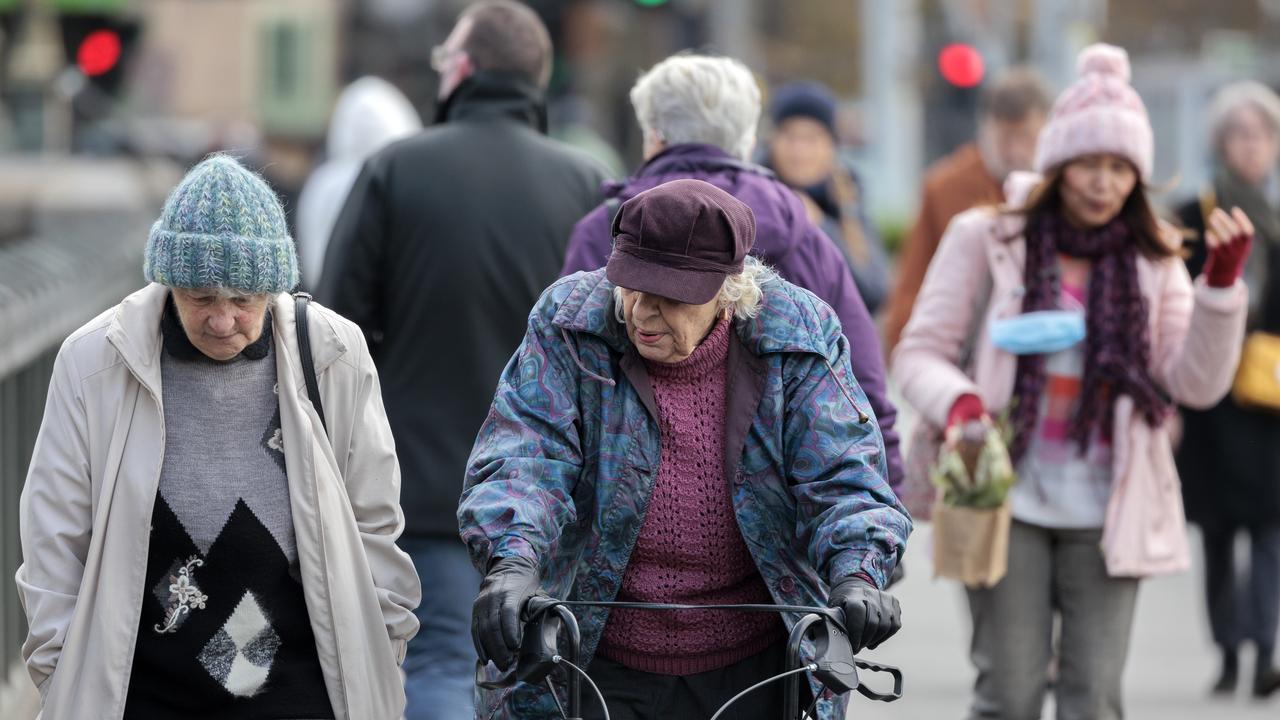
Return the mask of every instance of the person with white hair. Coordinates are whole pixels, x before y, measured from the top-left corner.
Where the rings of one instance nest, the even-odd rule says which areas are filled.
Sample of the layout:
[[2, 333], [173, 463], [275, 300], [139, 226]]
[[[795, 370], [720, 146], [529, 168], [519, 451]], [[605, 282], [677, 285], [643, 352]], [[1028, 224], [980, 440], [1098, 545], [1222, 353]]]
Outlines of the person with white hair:
[[[1274, 411], [1253, 407], [1235, 392], [1207, 411], [1183, 408], [1185, 438], [1177, 455], [1189, 519], [1201, 528], [1205, 554], [1207, 604], [1213, 636], [1222, 653], [1222, 671], [1212, 690], [1216, 694], [1234, 694], [1239, 680], [1239, 645], [1252, 642], [1257, 650], [1252, 693], [1261, 698], [1280, 691], [1280, 673], [1273, 664], [1280, 608], [1280, 484], [1276, 479], [1280, 474], [1280, 418]], [[1280, 97], [1268, 87], [1252, 80], [1228, 84], [1217, 93], [1209, 108], [1210, 139], [1217, 171], [1211, 184], [1178, 211], [1181, 222], [1203, 238], [1207, 219], [1215, 208], [1241, 207], [1257, 229], [1254, 248], [1244, 267], [1249, 294], [1248, 328], [1252, 332], [1280, 335], [1280, 185], [1276, 167], [1280, 152]], [[1249, 535], [1251, 549], [1246, 582], [1236, 574], [1235, 537], [1243, 532]], [[1195, 242], [1188, 263], [1191, 273], [1199, 273], [1208, 255], [1204, 242]]]
[[869, 398], [885, 440], [890, 485], [896, 490], [903, 474], [898, 435], [895, 429], [896, 410], [886, 395], [884, 362], [876, 329], [839, 247], [811, 222], [801, 198], [765, 168], [749, 162], [756, 144], [756, 129], [761, 113], [761, 90], [748, 67], [731, 58], [681, 53], [665, 59], [642, 75], [629, 93], [643, 137], [644, 164], [632, 177], [605, 186], [606, 201], [577, 222], [569, 241], [562, 275], [603, 267], [611, 251], [610, 227], [618, 207], [628, 199], [668, 181], [684, 178], [700, 179], [722, 189], [750, 207], [757, 221], [756, 242], [751, 252], [787, 280], [809, 290], [834, 309], [850, 342], [852, 369]]
[[[798, 605], [840, 608], [854, 650], [881, 645], [901, 627], [900, 608], [884, 589], [905, 548], [912, 522], [886, 482], [883, 442], [850, 363], [851, 350], [831, 309], [748, 255], [757, 225], [747, 205], [706, 182], [681, 178], [641, 193], [623, 204], [613, 225], [614, 249], [605, 268], [561, 279], [545, 292], [530, 317], [525, 339], [505, 370], [471, 455], [457, 517], [475, 566], [488, 571], [473, 611], [472, 629], [480, 658], [503, 670], [514, 664], [522, 642], [521, 614], [528, 599], [540, 591], [558, 599], [714, 605]], [[582, 717], [640, 720], [708, 717], [740, 692], [785, 669], [786, 639], [801, 615], [698, 610], [657, 613], [628, 608], [591, 608], [580, 611], [581, 661], [608, 705], [608, 715], [593, 701]], [[545, 720], [560, 717], [549, 685], [485, 680], [476, 717]], [[774, 718], [784, 698], [780, 683], [771, 683], [732, 708], [737, 720]], [[826, 696], [815, 680], [797, 712], [816, 697], [812, 718], [845, 718], [846, 700]]]

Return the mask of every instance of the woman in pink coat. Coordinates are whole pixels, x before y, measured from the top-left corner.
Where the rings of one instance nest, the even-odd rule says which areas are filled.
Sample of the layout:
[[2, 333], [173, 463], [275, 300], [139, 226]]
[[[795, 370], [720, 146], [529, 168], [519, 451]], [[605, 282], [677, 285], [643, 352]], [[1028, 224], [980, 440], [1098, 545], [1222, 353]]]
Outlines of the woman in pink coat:
[[968, 590], [974, 625], [972, 660], [978, 672], [971, 718], [1038, 720], [1048, 688], [1054, 616], [1062, 621], [1056, 689], [1058, 718], [1121, 719], [1121, 685], [1139, 578], [1187, 569], [1189, 560], [1183, 512], [1168, 430], [1174, 403], [1210, 407], [1227, 392], [1237, 364], [1246, 311], [1246, 292], [1239, 277], [1252, 240], [1252, 226], [1240, 210], [1214, 212], [1206, 236], [1210, 260], [1194, 284], [1178, 254], [1180, 235], [1157, 220], [1145, 193], [1153, 162], [1153, 134], [1143, 102], [1130, 85], [1128, 57], [1121, 48], [1096, 44], [1080, 54], [1080, 78], [1059, 97], [1039, 140], [1036, 167], [1042, 176], [1014, 175], [1005, 187], [1011, 210], [976, 209], [956, 217], [942, 240], [893, 361], [892, 374], [907, 401], [937, 427], [1003, 418], [1012, 432], [1011, 452], [1019, 478], [1010, 495], [1013, 517], [1006, 577], [992, 588]]

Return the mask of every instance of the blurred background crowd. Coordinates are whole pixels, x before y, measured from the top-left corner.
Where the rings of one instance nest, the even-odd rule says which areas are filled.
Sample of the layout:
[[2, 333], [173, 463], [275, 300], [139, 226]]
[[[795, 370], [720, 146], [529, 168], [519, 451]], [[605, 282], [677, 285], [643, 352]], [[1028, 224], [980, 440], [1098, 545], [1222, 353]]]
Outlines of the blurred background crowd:
[[[700, 48], [744, 60], [765, 87], [803, 78], [825, 84], [835, 96], [837, 144], [867, 179], [865, 204], [892, 248], [916, 210], [919, 181], [925, 166], [973, 137], [982, 87], [1012, 64], [1030, 64], [1057, 90], [1073, 77], [1076, 50], [1097, 38], [1125, 47], [1133, 59], [1134, 83], [1151, 110], [1158, 146], [1156, 173], [1175, 195], [1193, 192], [1210, 173], [1204, 138], [1206, 101], [1224, 81], [1244, 76], [1275, 81], [1274, 43], [1280, 22], [1280, 4], [1268, 0], [1125, 2], [1098, 0], [912, 0], [908, 2], [648, 0], [544, 0], [532, 2], [551, 32], [556, 62], [548, 94], [552, 134], [594, 151], [617, 173], [637, 165], [642, 145], [626, 96], [640, 70], [679, 50]], [[463, 1], [437, 0], [3, 0], [0, 4], [0, 94], [5, 106], [2, 147], [14, 152], [168, 157], [186, 165], [217, 148], [255, 156], [286, 199], [294, 201], [311, 169], [334, 150], [325, 135], [338, 96], [349, 82], [366, 75], [381, 77], [397, 88], [426, 123], [433, 119], [438, 77], [431, 69], [430, 49], [445, 37]]]
[[[812, 221], [837, 243], [890, 352], [904, 327], [930, 258], [951, 216], [971, 206], [1002, 201], [1001, 183], [1010, 170], [1027, 169], [1052, 98], [1075, 78], [1077, 51], [1100, 39], [1128, 50], [1134, 86], [1149, 110], [1155, 141], [1153, 185], [1167, 215], [1195, 227], [1206, 199], [1237, 190], [1220, 172], [1266, 190], [1250, 214], [1264, 239], [1280, 237], [1275, 161], [1280, 148], [1280, 105], [1266, 89], [1280, 84], [1280, 0], [1254, 0], [527, 0], [549, 29], [555, 58], [545, 101], [548, 134], [587, 152], [617, 180], [641, 166], [645, 141], [629, 93], [641, 72], [686, 49], [740, 59], [756, 76], [766, 108], [753, 158], [799, 192]], [[442, 63], [439, 49], [466, 4], [463, 0], [0, 0], [0, 579], [11, 577], [19, 563], [17, 501], [58, 342], [71, 330], [136, 287], [146, 230], [165, 194], [184, 170], [213, 152], [227, 151], [264, 175], [282, 199], [299, 249], [304, 287], [320, 277], [326, 244], [346, 195], [367, 156], [438, 119]], [[884, 716], [940, 718], [936, 708], [962, 708], [968, 670], [958, 654], [966, 632], [955, 601], [932, 584], [916, 541], [914, 572], [901, 587], [909, 623], [893, 659], [926, 677], [920, 684], [937, 703]], [[1184, 675], [1134, 670], [1153, 696], [1185, 684], [1180, 697], [1201, 698], [1216, 662], [1197, 578], [1157, 583], [1149, 595], [1174, 594], [1179, 600], [1142, 612], [1135, 656], [1180, 653], [1202, 658]], [[0, 583], [0, 717], [17, 717], [31, 697], [18, 651], [26, 631], [12, 584]], [[1278, 425], [1269, 419], [1262, 428], [1227, 409], [1188, 417], [1204, 439], [1228, 450], [1248, 427], [1250, 448], [1266, 442]], [[1235, 526], [1204, 515], [1196, 519], [1230, 557]], [[1257, 461], [1259, 493], [1280, 493], [1280, 462]], [[1252, 564], [1276, 562], [1280, 538], [1255, 536]], [[1179, 717], [1177, 703], [1135, 703], [1134, 717]], [[1236, 98], [1214, 97], [1226, 84], [1248, 79], [1260, 84]], [[1229, 585], [1233, 564], [1212, 566], [1210, 585]], [[957, 653], [948, 666], [928, 649], [937, 638]]]

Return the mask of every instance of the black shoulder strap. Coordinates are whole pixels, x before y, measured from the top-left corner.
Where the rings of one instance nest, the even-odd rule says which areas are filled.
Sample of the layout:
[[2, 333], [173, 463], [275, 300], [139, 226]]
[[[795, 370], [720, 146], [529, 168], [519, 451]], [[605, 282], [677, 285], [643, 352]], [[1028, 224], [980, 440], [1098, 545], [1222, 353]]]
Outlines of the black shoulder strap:
[[307, 308], [312, 298], [310, 294], [303, 292], [294, 293], [295, 301], [295, 320], [297, 331], [297, 339], [307, 393], [327, 434], [327, 424], [320, 394], [314, 361], [309, 338], [309, 327], [307, 317]]

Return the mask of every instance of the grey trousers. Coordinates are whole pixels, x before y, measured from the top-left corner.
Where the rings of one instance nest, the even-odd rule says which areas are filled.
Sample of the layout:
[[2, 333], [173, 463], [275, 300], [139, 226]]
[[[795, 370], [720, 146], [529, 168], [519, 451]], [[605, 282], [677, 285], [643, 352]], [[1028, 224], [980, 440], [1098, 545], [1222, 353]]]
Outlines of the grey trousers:
[[1100, 547], [1101, 530], [1054, 530], [1014, 521], [1011, 530], [1008, 575], [993, 588], [967, 591], [973, 624], [971, 659], [977, 671], [971, 720], [1040, 720], [1048, 687], [1055, 616], [1060, 620], [1057, 679], [1054, 687], [1058, 720], [1119, 720], [1123, 717], [1121, 685], [1129, 644], [1138, 586], [1137, 579], [1108, 577]]

